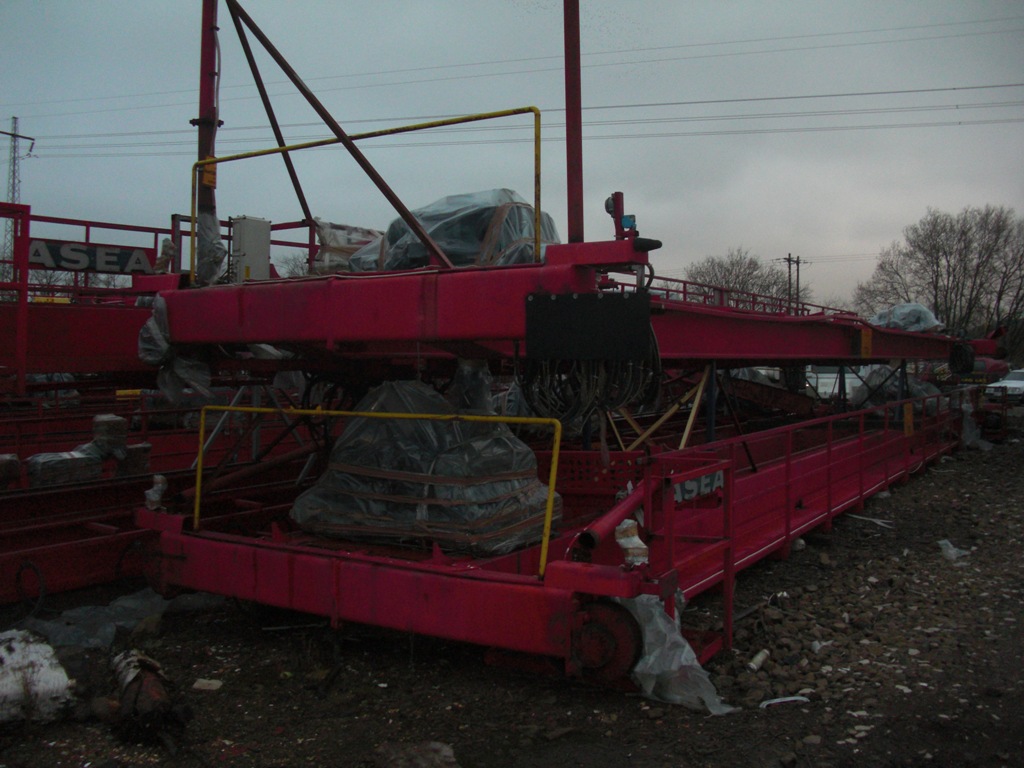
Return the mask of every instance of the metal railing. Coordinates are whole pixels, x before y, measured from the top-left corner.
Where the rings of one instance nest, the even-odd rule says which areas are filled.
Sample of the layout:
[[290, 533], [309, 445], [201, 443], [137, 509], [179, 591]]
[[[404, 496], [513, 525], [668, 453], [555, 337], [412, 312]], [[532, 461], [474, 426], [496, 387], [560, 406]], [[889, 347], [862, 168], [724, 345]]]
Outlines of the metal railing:
[[[133, 291], [129, 285], [111, 288], [97, 282], [114, 276], [127, 280], [129, 276], [116, 272], [105, 272], [91, 267], [36, 264], [32, 262], [28, 251], [33, 240], [64, 242], [89, 246], [109, 246], [125, 250], [138, 249], [154, 254], [159, 252], [160, 238], [172, 236], [172, 229], [33, 214], [28, 206], [10, 207], [0, 205], [0, 218], [21, 218], [21, 228], [11, 255], [0, 253], [0, 298], [7, 292], [12, 292], [10, 298], [27, 301], [46, 299], [75, 302], [87, 300], [92, 304], [107, 298], [133, 296], [147, 291]], [[70, 237], [54, 237], [58, 232], [66, 229], [71, 231]], [[39, 234], [38, 225], [47, 225], [46, 234]], [[139, 245], [141, 240], [148, 240], [149, 244]], [[111, 243], [111, 239], [122, 242]]]
[[467, 414], [419, 414], [312, 409], [240, 407], [211, 405], [203, 407], [200, 414], [199, 435], [199, 451], [196, 463], [196, 479], [193, 512], [193, 530], [200, 530], [203, 463], [207, 413], [277, 414], [285, 418], [296, 416], [353, 418], [358, 417], [389, 420], [417, 420], [447, 422], [472, 422], [546, 426], [553, 429], [553, 441], [538, 572], [538, 576], [543, 578], [546, 568], [554, 509], [554, 499], [562, 432], [562, 424], [558, 419], [508, 416], [490, 416]]
[[801, 316], [816, 314], [850, 314], [844, 310], [783, 297], [755, 293], [746, 291], [672, 278], [655, 277], [649, 289], [653, 296], [667, 300], [713, 307], [720, 307], [769, 314], [783, 314]]
[[[532, 114], [534, 118], [534, 244], [535, 261], [540, 259], [541, 219], [541, 114], [537, 107], [529, 106], [439, 120], [352, 135], [347, 138], [356, 141], [472, 122], [482, 121], [523, 114]], [[190, 235], [190, 280], [194, 283], [196, 263], [196, 233], [195, 222], [197, 218], [198, 191], [204, 169], [216, 169], [217, 164], [327, 146], [344, 142], [339, 137], [259, 150], [229, 156], [205, 158], [194, 163], [192, 169], [191, 219], [192, 223]]]

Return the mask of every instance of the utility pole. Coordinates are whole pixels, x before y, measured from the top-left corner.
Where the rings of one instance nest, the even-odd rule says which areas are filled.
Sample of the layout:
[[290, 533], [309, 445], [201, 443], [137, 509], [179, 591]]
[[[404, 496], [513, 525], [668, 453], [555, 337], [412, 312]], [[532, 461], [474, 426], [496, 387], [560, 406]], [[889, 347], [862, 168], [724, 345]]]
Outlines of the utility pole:
[[792, 255], [788, 254], [783, 260], [787, 263], [787, 310], [790, 314], [792, 311]]
[[[34, 138], [27, 136], [23, 136], [18, 133], [18, 117], [11, 117], [11, 132], [0, 131], [0, 135], [10, 136], [10, 156], [7, 202], [19, 205], [21, 194], [19, 139], [25, 139], [31, 142], [28, 153], [31, 154], [34, 144]], [[13, 219], [6, 217], [3, 250], [0, 255], [3, 259], [13, 262], [14, 226]], [[5, 269], [12, 269], [14, 265], [10, 267], [4, 265]]]
[[791, 314], [792, 313], [794, 304], [793, 287], [793, 265], [796, 264], [796, 293], [795, 298], [798, 305], [800, 301], [800, 266], [802, 262], [800, 255], [794, 258], [790, 252], [783, 260], [787, 263], [788, 277], [787, 295]]
[[801, 302], [800, 281], [800, 270], [801, 260], [799, 255], [795, 258], [796, 270], [796, 298], [798, 306]]

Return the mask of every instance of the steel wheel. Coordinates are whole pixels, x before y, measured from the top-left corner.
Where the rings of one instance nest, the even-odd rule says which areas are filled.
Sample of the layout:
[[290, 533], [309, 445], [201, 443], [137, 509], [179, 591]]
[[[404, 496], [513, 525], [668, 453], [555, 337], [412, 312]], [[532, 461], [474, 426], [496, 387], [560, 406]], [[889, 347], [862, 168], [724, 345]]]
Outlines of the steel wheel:
[[574, 652], [585, 678], [604, 684], [613, 684], [627, 681], [629, 673], [640, 658], [643, 648], [643, 639], [640, 627], [630, 612], [621, 605], [608, 601], [599, 601], [587, 605], [584, 611], [586, 619], [574, 640]]

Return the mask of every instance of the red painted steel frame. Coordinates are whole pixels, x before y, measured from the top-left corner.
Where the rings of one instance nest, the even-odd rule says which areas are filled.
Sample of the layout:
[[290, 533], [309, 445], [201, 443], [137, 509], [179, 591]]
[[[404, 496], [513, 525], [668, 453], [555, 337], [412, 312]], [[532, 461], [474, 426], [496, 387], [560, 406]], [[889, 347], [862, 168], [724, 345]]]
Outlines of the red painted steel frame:
[[[153, 564], [153, 556], [143, 557], [142, 545], [156, 540], [155, 532], [135, 526], [134, 509], [153, 483], [151, 474], [112, 478], [69, 486], [21, 490], [1, 494], [4, 514], [0, 518], [0, 604], [83, 588], [142, 574], [145, 563]], [[231, 514], [239, 503], [239, 483], [245, 485], [246, 504], [279, 502], [295, 496], [294, 476], [304, 464], [305, 454], [296, 452], [278, 457], [268, 465], [233, 466], [227, 475], [234, 483], [217, 515]], [[169, 488], [164, 497], [171, 498], [180, 493], [187, 498], [195, 473], [179, 470], [165, 474]]]
[[[0, 604], [103, 583], [140, 573], [139, 543], [153, 533], [139, 530], [133, 523], [134, 509], [153, 485], [153, 473], [164, 474], [170, 486], [165, 499], [190, 493], [199, 435], [189, 422], [199, 422], [196, 408], [159, 408], [146, 396], [115, 395], [112, 391], [76, 393], [73, 403], [50, 407], [41, 399], [34, 408], [13, 408], [0, 423], [0, 454], [14, 454], [22, 459], [20, 477], [3, 476], [0, 486]], [[248, 418], [235, 415], [220, 422], [209, 432], [204, 457], [207, 462], [206, 486], [211, 492], [228, 484], [235, 491], [244, 484], [246, 496], [267, 499], [273, 482], [287, 475], [286, 498], [294, 494], [294, 478], [318, 445], [301, 420], [286, 421], [277, 413]], [[37, 484], [24, 461], [34, 454], [69, 451], [95, 437], [93, 419], [98, 414], [123, 416], [130, 424], [128, 447], [144, 444], [145, 468], [133, 462], [123, 464], [111, 457], [96, 468], [96, 479], [60, 485]], [[257, 404], [263, 396], [261, 387], [234, 392], [234, 403], [245, 397]]]
[[[134, 306], [140, 296], [153, 296], [157, 291], [175, 289], [183, 277], [177, 273], [132, 275], [132, 287], [109, 289], [97, 288], [86, 285], [36, 285], [29, 281], [28, 253], [31, 227], [41, 224], [73, 229], [80, 232], [68, 241], [95, 244], [98, 231], [102, 239], [111, 237], [110, 232], [151, 237], [150, 251], [158, 251], [160, 238], [167, 237], [180, 242], [181, 233], [174, 228], [147, 227], [33, 214], [29, 206], [0, 203], [0, 219], [12, 218], [15, 233], [13, 266], [15, 282], [0, 283], [0, 289], [12, 290], [16, 300], [0, 302], [0, 393], [9, 392], [26, 395], [26, 376], [38, 373], [115, 374], [124, 379], [147, 375], [155, 381], [155, 369], [138, 359], [138, 332], [152, 313], [151, 309]], [[272, 245], [315, 249], [315, 229], [311, 222], [282, 222], [272, 226], [274, 232], [305, 229], [306, 242], [274, 239]], [[35, 300], [36, 296], [58, 297], [63, 303], [44, 303]], [[228, 230], [224, 240], [231, 242], [231, 221], [222, 223]]]
[[153, 372], [154, 368], [143, 363], [138, 356], [138, 332], [152, 313], [151, 309], [122, 306], [96, 306], [57, 304], [26, 304], [23, 309], [24, 321], [18, 320], [19, 306], [12, 303], [0, 303], [0, 328], [22, 328], [16, 336], [0, 334], [0, 365], [35, 373], [92, 373], [109, 372], [128, 373]]
[[[646, 591], [671, 600], [676, 582], [667, 563], [659, 563], [660, 573], [601, 563], [572, 562], [564, 559], [571, 539], [567, 534], [552, 543], [553, 557], [543, 578], [536, 575], [540, 547], [485, 560], [438, 556], [424, 561], [371, 553], [358, 545], [347, 545], [341, 550], [320, 546], [308, 536], [254, 539], [213, 531], [187, 532], [187, 517], [140, 510], [136, 518], [140, 527], [161, 531], [162, 577], [164, 585], [199, 589], [330, 617], [333, 622], [352, 621], [519, 651], [564, 658], [572, 671], [572, 633], [587, 621], [585, 599], [597, 596], [634, 597]], [[657, 497], [688, 478], [728, 467], [724, 462], [690, 461], [685, 473], [657, 478], [662, 485]], [[662, 467], [657, 460], [649, 467]]]
[[[574, 655], [574, 634], [588, 619], [586, 604], [594, 598], [654, 594], [665, 600], [668, 612], [677, 587], [689, 598], [719, 583], [725, 590], [725, 637], [704, 649], [703, 658], [729, 642], [733, 572], [776, 551], [786, 552], [792, 539], [813, 528], [829, 525], [832, 518], [953, 449], [957, 442], [962, 415], [957, 403], [935, 397], [905, 425], [905, 409], [893, 406], [809, 422], [684, 451], [652, 455], [612, 453], [610, 466], [601, 465], [597, 452], [563, 453], [558, 488], [564, 503], [563, 531], [552, 543], [545, 577], [535, 576], [539, 546], [495, 558], [448, 557], [439, 552], [418, 554], [347, 542], [328, 543], [304, 534], [289, 534], [275, 528], [262, 537], [243, 536], [208, 528], [191, 533], [188, 516], [146, 511], [137, 512], [138, 525], [160, 532], [163, 585], [204, 590], [330, 617], [333, 622], [354, 621], [565, 659], [569, 671], [578, 671]], [[612, 535], [618, 522], [642, 510], [651, 564], [627, 568]], [[676, 489], [689, 487], [699, 489], [693, 499], [678, 501]], [[614, 500], [629, 478], [636, 489], [622, 501]], [[746, 462], [745, 441], [758, 461], [756, 470]], [[604, 510], [595, 518], [586, 510]]]
[[[443, 351], [446, 345], [470, 341], [484, 350], [482, 355], [511, 355], [511, 343], [525, 339], [526, 298], [531, 294], [596, 293], [601, 270], [637, 268], [647, 264], [646, 254], [635, 253], [630, 240], [548, 246], [546, 264], [354, 275], [212, 287], [200, 291], [165, 292], [171, 340], [179, 344], [255, 343], [320, 345], [328, 350], [363, 351], [369, 343], [395, 344], [379, 353], [422, 354], [432, 346]], [[953, 343], [949, 337], [873, 328], [854, 316], [820, 314], [796, 316], [713, 307], [655, 295], [652, 299], [652, 321], [663, 360], [716, 360], [723, 366], [759, 361], [814, 360], [882, 361], [908, 357], [947, 359]]]
[[[31, 224], [42, 223], [82, 229], [81, 243], [95, 243], [94, 231], [109, 230], [151, 235], [154, 250], [160, 237], [171, 234], [171, 230], [74, 219], [33, 215], [29, 207], [0, 204], [0, 217], [12, 217], [16, 230], [13, 266], [16, 281], [0, 285], [15, 292], [15, 301], [0, 302], [0, 376], [0, 393], [7, 391], [26, 394], [26, 376], [33, 373], [91, 373], [116, 372], [123, 375], [154, 371], [138, 359], [138, 331], [151, 314], [151, 310], [133, 306], [138, 295], [151, 295], [178, 283], [175, 275], [136, 276], [133, 289], [100, 289], [76, 286], [34, 286], [29, 281], [29, 245]], [[56, 295], [73, 303], [38, 303], [33, 300], [35, 293], [42, 295]]]
[[572, 243], [584, 242], [582, 110], [581, 62], [579, 8], [579, 0], [564, 0], [563, 14], [564, 24], [564, 51], [565, 71], [564, 75], [566, 108], [567, 205], [568, 241]]

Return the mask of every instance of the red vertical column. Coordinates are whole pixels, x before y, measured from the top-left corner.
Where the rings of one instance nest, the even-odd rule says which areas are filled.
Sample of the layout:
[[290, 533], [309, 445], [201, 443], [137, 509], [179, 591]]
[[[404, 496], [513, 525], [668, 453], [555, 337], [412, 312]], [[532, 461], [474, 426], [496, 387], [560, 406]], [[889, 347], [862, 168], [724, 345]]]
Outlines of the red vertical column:
[[584, 242], [583, 185], [581, 93], [579, 0], [564, 0], [565, 77], [567, 172], [568, 243]]

